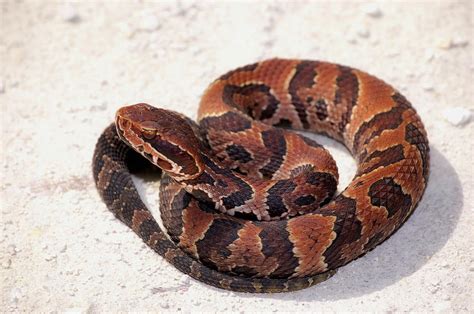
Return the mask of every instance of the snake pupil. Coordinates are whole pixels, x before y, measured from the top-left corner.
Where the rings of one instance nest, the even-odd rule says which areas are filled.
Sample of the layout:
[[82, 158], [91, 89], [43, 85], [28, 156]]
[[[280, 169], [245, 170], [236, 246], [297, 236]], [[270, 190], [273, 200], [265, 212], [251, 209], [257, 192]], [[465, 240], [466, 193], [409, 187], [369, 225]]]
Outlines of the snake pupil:
[[152, 139], [156, 136], [156, 132], [155, 130], [147, 129], [143, 129], [142, 134], [145, 139]]

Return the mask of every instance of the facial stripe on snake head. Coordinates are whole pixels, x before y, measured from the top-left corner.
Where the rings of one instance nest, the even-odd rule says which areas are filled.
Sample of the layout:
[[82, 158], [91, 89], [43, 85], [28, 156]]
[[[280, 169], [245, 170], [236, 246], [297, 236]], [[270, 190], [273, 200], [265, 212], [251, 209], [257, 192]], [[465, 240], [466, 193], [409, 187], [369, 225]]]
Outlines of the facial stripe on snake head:
[[137, 104], [131, 106], [123, 107], [116, 113], [116, 123], [118, 134], [126, 143], [153, 163], [161, 168], [178, 181], [196, 177], [202, 173], [203, 169], [199, 151], [200, 143], [188, 121], [182, 115], [169, 111], [156, 108], [146, 104]]
[[153, 161], [161, 166], [160, 162], [164, 160], [173, 167], [169, 171], [175, 174], [183, 175], [187, 179], [191, 176], [201, 172], [196, 163], [195, 157], [191, 155], [188, 151], [183, 150], [180, 146], [172, 143], [167, 139], [161, 138], [158, 134], [153, 138], [149, 139], [149, 142], [148, 142], [157, 154], [152, 156], [155, 158]]

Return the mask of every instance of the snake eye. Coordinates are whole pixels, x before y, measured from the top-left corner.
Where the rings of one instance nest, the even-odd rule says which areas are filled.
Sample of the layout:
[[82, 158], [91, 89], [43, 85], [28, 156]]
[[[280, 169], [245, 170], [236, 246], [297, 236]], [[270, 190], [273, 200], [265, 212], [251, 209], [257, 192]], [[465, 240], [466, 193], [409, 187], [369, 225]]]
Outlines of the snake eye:
[[143, 137], [146, 139], [153, 139], [156, 135], [156, 130], [152, 129], [143, 129], [142, 132]]

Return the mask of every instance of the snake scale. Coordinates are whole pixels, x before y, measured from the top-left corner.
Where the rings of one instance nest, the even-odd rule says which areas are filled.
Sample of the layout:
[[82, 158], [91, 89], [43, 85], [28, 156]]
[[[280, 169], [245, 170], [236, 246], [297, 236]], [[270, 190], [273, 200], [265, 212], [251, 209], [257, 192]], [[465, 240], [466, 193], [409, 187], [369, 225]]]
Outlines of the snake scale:
[[[203, 94], [199, 107], [197, 123], [181, 114], [143, 104], [122, 107], [117, 111], [115, 124], [108, 127], [99, 138], [93, 157], [93, 175], [99, 192], [109, 209], [151, 247], [179, 270], [202, 282], [219, 288], [244, 292], [278, 292], [299, 290], [326, 280], [340, 267], [362, 255], [386, 239], [401, 226], [419, 202], [426, 187], [429, 173], [429, 149], [427, 135], [419, 116], [404, 96], [382, 80], [356, 69], [327, 62], [303, 60], [271, 59], [232, 70], [214, 81]], [[338, 180], [337, 166], [327, 151], [315, 142], [289, 129], [322, 133], [344, 144], [357, 161], [357, 172], [350, 184], [339, 194], [334, 196]], [[160, 212], [166, 231], [162, 230], [139, 196], [131, 177], [131, 170], [149, 166], [145, 158], [163, 171], [160, 188]]]

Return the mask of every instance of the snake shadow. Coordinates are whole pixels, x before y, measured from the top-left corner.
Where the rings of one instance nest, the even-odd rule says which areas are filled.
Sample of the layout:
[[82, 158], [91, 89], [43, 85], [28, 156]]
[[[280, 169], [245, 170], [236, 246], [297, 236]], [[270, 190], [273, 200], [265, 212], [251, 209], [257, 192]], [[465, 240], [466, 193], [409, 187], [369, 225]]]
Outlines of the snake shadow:
[[[274, 299], [303, 302], [308, 301], [328, 301], [351, 298], [359, 296], [383, 289], [414, 273], [424, 265], [429, 259], [441, 249], [450, 238], [452, 233], [456, 226], [463, 206], [463, 193], [460, 181], [454, 168], [441, 152], [431, 145], [430, 158], [431, 162], [429, 182], [423, 198], [414, 212], [400, 229], [382, 244], [358, 259], [338, 269], [337, 273], [326, 281], [312, 287], [296, 292], [273, 294], [256, 294], [229, 292], [201, 284], [207, 288], [223, 293], [235, 294], [243, 298], [251, 298]], [[309, 135], [328, 148], [335, 155], [348, 155], [347, 151], [343, 145], [319, 135]], [[151, 172], [146, 171], [139, 176], [146, 182], [155, 182], [160, 175], [156, 170]], [[144, 191], [139, 189], [145, 202]], [[453, 199], [459, 201], [453, 206]], [[150, 209], [156, 207], [147, 203]], [[337, 158], [338, 165], [341, 158]]]
[[[345, 299], [359, 296], [383, 289], [414, 273], [419, 269], [437, 252], [442, 248], [449, 239], [457, 224], [462, 208], [463, 193], [460, 181], [454, 168], [441, 152], [432, 146], [430, 154], [431, 158], [431, 172], [427, 189], [421, 201], [415, 211], [402, 227], [390, 238], [362, 257], [340, 268], [334, 276], [326, 281], [315, 286], [300, 291], [281, 294], [264, 295], [235, 293], [244, 298], [251, 298], [260, 297], [264, 299], [274, 298], [275, 299], [301, 302], [308, 301], [320, 301]], [[454, 208], [451, 202], [453, 198], [459, 200]]]

